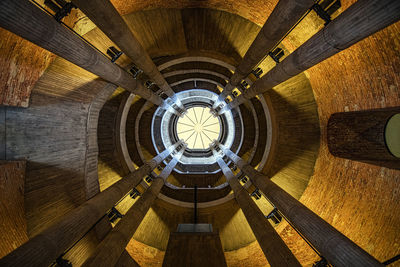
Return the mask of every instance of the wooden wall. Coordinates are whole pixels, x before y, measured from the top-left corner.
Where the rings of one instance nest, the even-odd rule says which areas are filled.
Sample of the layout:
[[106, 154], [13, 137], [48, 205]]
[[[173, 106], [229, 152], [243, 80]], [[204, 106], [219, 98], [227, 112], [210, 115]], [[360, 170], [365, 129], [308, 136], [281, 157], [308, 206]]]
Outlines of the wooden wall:
[[[164, 251], [166, 248], [170, 232], [176, 231], [178, 223], [193, 223], [193, 209], [178, 207], [158, 199], [149, 211], [140, 225], [134, 236], [134, 239], [143, 243]], [[214, 229], [219, 231], [223, 248], [227, 251], [238, 249], [249, 244], [255, 240], [254, 236], [242, 212], [239, 208], [235, 200], [231, 200], [223, 204], [215, 207], [199, 209], [198, 219], [200, 223], [211, 223]]]
[[[400, 24], [396, 23], [323, 62], [307, 71], [316, 99], [321, 130], [321, 144], [313, 175], [304, 193], [300, 199], [303, 203], [380, 261], [386, 260], [400, 253], [399, 241], [400, 231], [400, 216], [394, 211], [399, 210], [400, 194], [398, 190], [400, 174], [399, 170], [394, 170], [368, 164], [334, 157], [329, 153], [326, 140], [326, 127], [329, 116], [336, 112], [344, 112], [396, 106], [400, 106], [400, 81], [398, 73], [400, 73], [400, 47], [399, 42]], [[319, 258], [289, 226], [282, 224], [279, 228], [282, 236], [303, 265], [309, 265]], [[356, 1], [351, 0], [341, 1], [344, 10]]]
[[326, 126], [327, 120], [332, 113], [400, 105], [400, 82], [399, 78], [400, 66], [399, 42], [400, 24], [397, 23], [324, 62], [310, 70], [310, 79], [314, 89], [319, 110], [322, 133], [321, 140], [321, 146], [314, 173], [309, 185], [301, 199], [309, 207], [347, 236], [379, 260], [383, 261], [400, 253], [400, 227], [400, 216], [395, 210], [399, 210], [400, 196], [398, 189], [400, 181], [400, 172], [395, 170], [344, 159], [336, 158], [329, 153], [326, 142]]
[[[227, 12], [208, 9], [154, 9], [150, 10], [134, 12], [123, 17], [132, 31], [146, 50], [154, 58], [188, 53], [190, 51], [218, 53], [230, 58], [230, 62], [238, 62], [244, 54], [257, 34], [260, 28], [256, 25], [238, 16], [233, 15]], [[113, 44], [97, 27], [84, 36], [95, 46], [104, 52]], [[124, 66], [131, 61], [124, 56], [117, 61], [117, 63]]]

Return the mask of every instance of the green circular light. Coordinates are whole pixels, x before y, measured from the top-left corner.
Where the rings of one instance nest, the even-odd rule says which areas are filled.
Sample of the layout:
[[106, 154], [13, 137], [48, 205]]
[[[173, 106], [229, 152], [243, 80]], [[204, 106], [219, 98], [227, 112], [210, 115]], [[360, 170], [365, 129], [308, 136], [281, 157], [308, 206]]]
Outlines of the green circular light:
[[388, 122], [385, 129], [385, 140], [388, 148], [391, 153], [395, 156], [399, 158], [400, 158], [400, 113], [391, 117]]

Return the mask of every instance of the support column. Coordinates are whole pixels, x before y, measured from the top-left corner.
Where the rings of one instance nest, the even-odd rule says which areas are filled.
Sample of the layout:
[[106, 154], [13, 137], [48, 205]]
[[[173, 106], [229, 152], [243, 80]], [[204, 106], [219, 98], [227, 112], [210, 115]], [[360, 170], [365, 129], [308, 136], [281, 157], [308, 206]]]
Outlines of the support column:
[[216, 159], [234, 193], [236, 200], [243, 212], [265, 256], [272, 267], [289, 266], [301, 266], [298, 261], [284, 242], [271, 224], [270, 224], [261, 211], [251, 198], [248, 193], [240, 184], [222, 158], [214, 150], [213, 152]]
[[133, 77], [120, 67], [110, 62], [111, 61], [85, 42], [75, 34], [59, 23], [53, 18], [29, 1], [24, 1], [2, 0], [0, 3], [0, 26], [61, 57], [104, 79], [144, 98], [156, 105], [161, 105], [164, 101], [141, 83], [135, 80]]
[[82, 266], [86, 267], [91, 266], [95, 267], [100, 266], [114, 266], [117, 262], [130, 240], [134, 234], [153, 203], [156, 199], [162, 188], [166, 180], [182, 155], [185, 148], [184, 146], [173, 158], [163, 170], [158, 177], [155, 178], [151, 185], [141, 197], [134, 204], [120, 221], [99, 245], [94, 253]]
[[219, 97], [220, 100], [225, 99], [240, 83], [244, 79], [250, 74], [253, 69], [284, 37], [311, 7], [315, 2], [315, 0], [280, 0], [275, 7], [273, 11], [263, 26], [242, 60]]
[[327, 130], [328, 149], [334, 156], [368, 163], [395, 169], [400, 169], [400, 107], [352, 112], [344, 112], [332, 114], [328, 121]]
[[255, 82], [252, 86], [236, 99], [229, 103], [220, 113], [238, 106], [247, 100], [252, 98], [269, 90], [283, 82], [295, 76], [341, 51], [384, 28], [396, 22], [400, 19], [400, 1], [396, 0], [363, 0], [355, 3], [341, 14], [324, 28], [316, 34], [260, 79]]
[[73, 0], [72, 2], [84, 13], [88, 16], [90, 20], [96, 24], [133, 62], [140, 69], [161, 88], [165, 94], [171, 97], [175, 94], [159, 71], [149, 55], [131, 31], [126, 23], [109, 0]]
[[305, 206], [300, 202], [274, 183], [268, 177], [257, 171], [230, 150], [224, 147], [223, 150], [228, 157], [249, 177], [254, 185], [262, 191], [269, 201], [271, 201], [281, 213], [313, 246], [328, 262], [334, 266], [358, 266], [362, 267], [367, 266], [384, 266], [361, 248]]
[[94, 225], [100, 220], [115, 203], [126, 195], [133, 188], [138, 185], [145, 175], [150, 174], [152, 170], [158, 166], [170, 153], [182, 143], [179, 142], [164, 151], [142, 166], [138, 169], [84, 203], [67, 214], [56, 223], [49, 227], [9, 254], [0, 260], [0, 266], [48, 266], [53, 262], [83, 236]]

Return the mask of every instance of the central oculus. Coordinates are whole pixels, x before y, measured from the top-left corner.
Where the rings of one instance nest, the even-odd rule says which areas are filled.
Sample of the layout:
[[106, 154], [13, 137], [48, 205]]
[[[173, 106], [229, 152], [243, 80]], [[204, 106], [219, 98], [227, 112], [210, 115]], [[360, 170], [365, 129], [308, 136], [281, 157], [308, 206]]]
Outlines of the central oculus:
[[204, 150], [208, 149], [211, 143], [215, 140], [219, 139], [221, 127], [220, 122], [218, 117], [214, 117], [210, 112], [210, 108], [206, 107], [201, 107], [197, 106], [195, 107], [189, 108], [184, 116], [179, 118], [177, 122], [177, 132], [178, 138], [183, 140], [188, 144], [187, 148], [192, 149], [200, 149]]

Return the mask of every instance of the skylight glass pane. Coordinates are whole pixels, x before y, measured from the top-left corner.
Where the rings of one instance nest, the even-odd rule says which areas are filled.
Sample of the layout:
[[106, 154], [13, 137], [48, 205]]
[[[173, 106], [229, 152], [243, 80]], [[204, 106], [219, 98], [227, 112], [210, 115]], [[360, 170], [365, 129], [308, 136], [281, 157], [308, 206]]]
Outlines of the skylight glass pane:
[[188, 145], [188, 149], [208, 149], [210, 145], [214, 140], [218, 140], [220, 133], [221, 126], [218, 118], [213, 116], [210, 112], [210, 108], [206, 107], [194, 107], [189, 109], [188, 110], [184, 117], [178, 119], [177, 126], [177, 133], [179, 139], [183, 139]]

